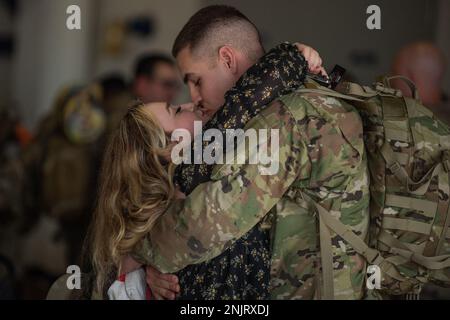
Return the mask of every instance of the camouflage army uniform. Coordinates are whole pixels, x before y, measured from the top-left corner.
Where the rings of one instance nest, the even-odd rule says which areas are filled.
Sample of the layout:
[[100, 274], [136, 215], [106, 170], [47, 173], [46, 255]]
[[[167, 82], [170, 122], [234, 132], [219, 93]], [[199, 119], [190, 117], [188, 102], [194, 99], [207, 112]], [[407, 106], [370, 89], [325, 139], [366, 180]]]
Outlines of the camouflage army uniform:
[[436, 116], [436, 117], [442, 121], [446, 124], [450, 126], [450, 101], [447, 99], [438, 106], [434, 107], [435, 108], [430, 108]]
[[[260, 175], [257, 164], [234, 165], [217, 165], [212, 176], [212, 181], [201, 184], [184, 200], [177, 200], [161, 218], [149, 234], [136, 249], [134, 257], [141, 262], [156, 266], [160, 271], [168, 273], [177, 271], [190, 264], [195, 264], [214, 258], [263, 219], [272, 224], [272, 250], [271, 295], [273, 299], [310, 299], [321, 298], [320, 291], [321, 281], [318, 230], [318, 222], [311, 204], [302, 199], [302, 194], [306, 194], [331, 212], [365, 240], [368, 230], [369, 200], [367, 164], [362, 137], [362, 123], [356, 110], [345, 102], [315, 94], [301, 94], [295, 92], [272, 103], [258, 115], [248, 122], [245, 129], [279, 129], [279, 171], [274, 175]], [[335, 286], [335, 299], [364, 299], [365, 277], [365, 262], [344, 240], [333, 234], [333, 259]]]

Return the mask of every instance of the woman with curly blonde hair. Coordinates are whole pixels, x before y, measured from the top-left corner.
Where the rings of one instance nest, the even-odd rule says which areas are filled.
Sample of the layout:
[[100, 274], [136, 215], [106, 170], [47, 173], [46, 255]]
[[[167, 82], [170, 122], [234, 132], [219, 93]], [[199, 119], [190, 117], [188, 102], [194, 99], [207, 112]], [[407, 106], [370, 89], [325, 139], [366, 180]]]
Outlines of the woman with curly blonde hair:
[[129, 110], [120, 123], [118, 130], [113, 134], [105, 152], [100, 178], [100, 186], [97, 206], [92, 224], [92, 261], [96, 276], [96, 283], [97, 291], [104, 287], [111, 274], [116, 272], [123, 258], [127, 255], [143, 236], [149, 232], [160, 215], [164, 212], [176, 195], [176, 190], [173, 180], [173, 175], [175, 166], [170, 159], [170, 152], [173, 145], [168, 134], [176, 128], [186, 129], [192, 133], [194, 121], [199, 119], [195, 113], [188, 110], [191, 105], [185, 105], [176, 107], [163, 103], [153, 103], [145, 105], [137, 102]]

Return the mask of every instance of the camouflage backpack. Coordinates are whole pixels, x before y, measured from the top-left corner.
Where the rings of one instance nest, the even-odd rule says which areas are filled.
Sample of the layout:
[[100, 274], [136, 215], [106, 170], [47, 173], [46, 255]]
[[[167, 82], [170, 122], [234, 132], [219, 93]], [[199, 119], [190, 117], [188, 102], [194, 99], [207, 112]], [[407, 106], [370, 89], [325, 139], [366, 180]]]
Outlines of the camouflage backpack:
[[[336, 91], [311, 83], [299, 91], [307, 93], [314, 92], [346, 100], [358, 109], [363, 122], [365, 143], [371, 180], [370, 187], [371, 196], [369, 237], [368, 244], [352, 232], [350, 228], [335, 218], [321, 206], [315, 204], [322, 225], [327, 226], [328, 230], [320, 229], [324, 292], [329, 294], [324, 298], [333, 298], [333, 269], [331, 255], [331, 244], [324, 240], [330, 229], [347, 241], [359, 254], [365, 257], [369, 265], [377, 266], [381, 274], [379, 293], [389, 295], [418, 294], [422, 285], [429, 282], [442, 286], [450, 286], [450, 129], [442, 122], [434, 117], [433, 113], [421, 104], [414, 83], [405, 77], [384, 77], [371, 88], [354, 83], [342, 83]], [[414, 94], [414, 98], [403, 97], [401, 92], [392, 88], [390, 83], [395, 78], [406, 82]]]

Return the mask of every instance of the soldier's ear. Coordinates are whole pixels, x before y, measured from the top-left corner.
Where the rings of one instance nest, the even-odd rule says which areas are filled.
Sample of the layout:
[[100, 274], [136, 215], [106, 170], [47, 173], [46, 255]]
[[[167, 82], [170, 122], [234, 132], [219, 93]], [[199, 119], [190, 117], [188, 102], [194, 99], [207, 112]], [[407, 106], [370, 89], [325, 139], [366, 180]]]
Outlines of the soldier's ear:
[[237, 58], [235, 50], [231, 47], [226, 45], [221, 47], [220, 46], [218, 53], [219, 63], [223, 64], [223, 66], [234, 74], [237, 72]]

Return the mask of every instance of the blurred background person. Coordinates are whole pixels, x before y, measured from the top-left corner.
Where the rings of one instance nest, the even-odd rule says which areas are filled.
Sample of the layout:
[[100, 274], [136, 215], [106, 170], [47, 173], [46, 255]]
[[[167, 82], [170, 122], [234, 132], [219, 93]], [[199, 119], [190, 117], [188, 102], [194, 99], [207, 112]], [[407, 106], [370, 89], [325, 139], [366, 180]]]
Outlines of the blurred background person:
[[[23, 182], [25, 175], [19, 161], [22, 148], [26, 147], [31, 139], [31, 135], [22, 125], [17, 115], [13, 114], [12, 110], [0, 105], [0, 249], [10, 241], [15, 239], [9, 236], [15, 234], [11, 229], [14, 224], [23, 218], [24, 201], [23, 194]], [[0, 300], [7, 299], [17, 299], [17, 295], [16, 268], [9, 258], [2, 253], [3, 250], [0, 250]]]
[[135, 96], [145, 103], [158, 102], [168, 102], [172, 104], [179, 93], [181, 88], [180, 77], [173, 60], [168, 56], [161, 54], [148, 54], [140, 57], [137, 61], [134, 72], [134, 77], [132, 85], [132, 90]]
[[[433, 42], [419, 41], [410, 44], [402, 48], [395, 56], [392, 69], [393, 75], [401, 75], [405, 76], [414, 82], [418, 89], [420, 98], [425, 106], [431, 109], [439, 119], [450, 125], [450, 106], [447, 95], [443, 90], [444, 86], [444, 78], [446, 70], [446, 61], [443, 53]], [[410, 90], [407, 85], [400, 81], [395, 81], [394, 86], [402, 91], [406, 96], [411, 96]]]
[[60, 90], [50, 111], [39, 123], [33, 140], [21, 153], [20, 161], [16, 162], [25, 174], [25, 178], [20, 188], [23, 201], [23, 216], [15, 225], [18, 247], [10, 256], [20, 271], [21, 276], [19, 288], [21, 297], [28, 299], [38, 299], [44, 296], [55, 276], [65, 272], [68, 265], [79, 264], [79, 256], [96, 193], [96, 178], [106, 134], [112, 129], [123, 111], [114, 103], [120, 101], [125, 92], [125, 83], [122, 78], [116, 75], [111, 75], [100, 79], [87, 86], [70, 86]]
[[16, 288], [15, 277], [14, 272], [14, 268], [10, 261], [4, 257], [0, 255], [0, 300], [6, 300], [17, 299]]

